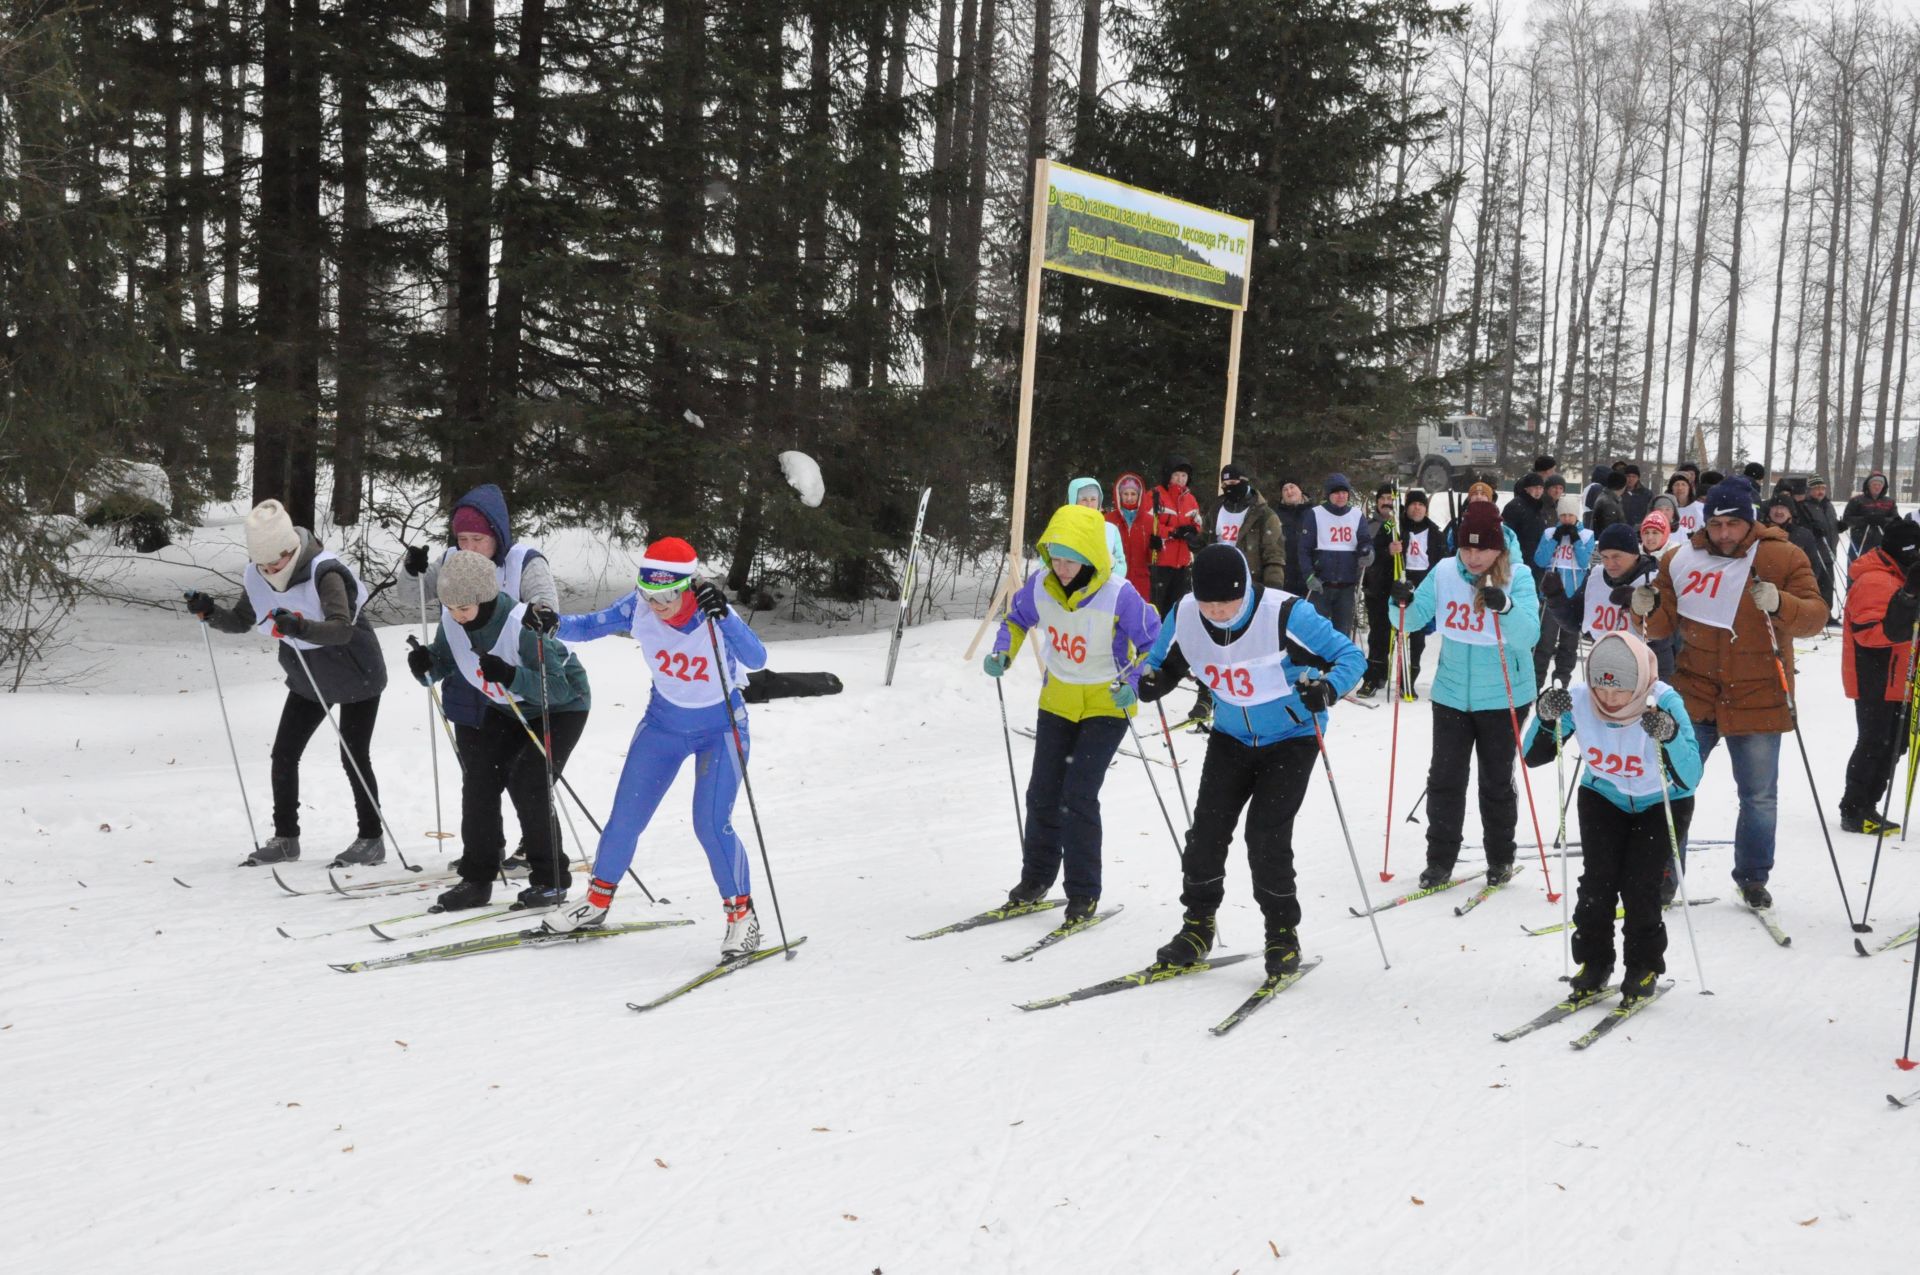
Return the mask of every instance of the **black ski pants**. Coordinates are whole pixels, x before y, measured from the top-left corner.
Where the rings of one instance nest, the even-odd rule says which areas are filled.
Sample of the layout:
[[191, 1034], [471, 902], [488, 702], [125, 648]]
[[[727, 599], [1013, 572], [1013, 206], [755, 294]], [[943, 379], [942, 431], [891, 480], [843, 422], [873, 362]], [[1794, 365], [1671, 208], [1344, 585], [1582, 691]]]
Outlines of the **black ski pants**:
[[[1626, 970], [1664, 973], [1667, 941], [1660, 898], [1662, 879], [1673, 852], [1664, 810], [1659, 804], [1635, 814], [1624, 811], [1594, 790], [1581, 785], [1577, 800], [1583, 859], [1575, 909], [1571, 950], [1574, 961], [1610, 967], [1614, 964], [1614, 923], [1616, 907], [1624, 910], [1622, 945]], [[1675, 833], [1682, 839], [1687, 835], [1694, 803], [1691, 796], [1671, 801]]]
[[1517, 804], [1513, 773], [1516, 752], [1513, 719], [1504, 707], [1470, 712], [1434, 703], [1432, 753], [1428, 777], [1428, 867], [1451, 872], [1461, 848], [1469, 770], [1478, 755], [1478, 799], [1486, 858], [1490, 866], [1514, 862]]
[[[522, 818], [523, 842], [528, 859], [530, 884], [540, 887], [567, 886], [571, 874], [558, 826], [557, 811], [548, 810], [547, 766], [539, 747], [514, 715], [493, 709], [473, 738], [473, 748], [463, 751], [463, 765], [460, 875], [467, 880], [491, 882], [499, 876], [504, 845], [501, 796], [508, 792]], [[588, 712], [558, 712], [551, 716], [553, 767], [556, 780], [586, 727]], [[540, 717], [529, 717], [526, 722], [535, 736], [544, 736], [545, 725]]]
[[[1369, 588], [1366, 595], [1368, 622], [1368, 661], [1366, 677], [1372, 683], [1394, 689], [1391, 649], [1392, 623], [1397, 617], [1398, 608], [1392, 605], [1383, 585], [1380, 589]], [[1421, 632], [1405, 635], [1408, 668], [1407, 679], [1409, 687], [1418, 681], [1426, 638]]]
[[1174, 606], [1191, 591], [1191, 567], [1172, 568], [1155, 565], [1149, 568], [1149, 576], [1151, 597], [1149, 601], [1164, 622], [1171, 620]]
[[[544, 789], [535, 794], [532, 805], [524, 805], [526, 789], [509, 786], [508, 796], [513, 806], [521, 832], [514, 854], [525, 855], [527, 843], [527, 830], [535, 828], [546, 813], [546, 801]], [[455, 723], [453, 728], [460, 765], [464, 768], [467, 758], [474, 755], [480, 747], [482, 727]]]
[[1556, 681], [1563, 685], [1570, 683], [1578, 658], [1580, 637], [1579, 624], [1566, 624], [1551, 606], [1540, 607], [1540, 635], [1534, 650], [1535, 688], [1545, 684], [1550, 665]]
[[1857, 739], [1847, 765], [1845, 787], [1839, 804], [1843, 815], [1877, 815], [1883, 795], [1891, 778], [1897, 761], [1906, 751], [1906, 733], [1902, 728], [1902, 702], [1863, 698], [1855, 699]]
[[1102, 835], [1100, 789], [1112, 759], [1128, 729], [1126, 719], [1118, 716], [1095, 716], [1076, 721], [1042, 710], [1037, 715], [1034, 758], [1026, 795], [1027, 808], [1023, 844], [1022, 882], [1045, 882], [1049, 888], [1060, 873], [1064, 859], [1066, 892], [1070, 898], [1099, 898], [1102, 884]]
[[[325, 709], [315, 701], [289, 691], [281, 715], [271, 753], [271, 778], [275, 836], [299, 837], [299, 762], [308, 743], [325, 718]], [[347, 774], [356, 814], [357, 837], [380, 839], [382, 831], [378, 808], [378, 785], [370, 761], [370, 742], [378, 715], [379, 696], [339, 706], [339, 725], [345, 744], [340, 761]], [[373, 791], [363, 791], [348, 756], [357, 764]]]
[[1231, 840], [1244, 809], [1247, 815], [1244, 836], [1255, 898], [1261, 908], [1268, 932], [1296, 928], [1302, 915], [1296, 892], [1292, 838], [1293, 824], [1315, 767], [1317, 747], [1312, 738], [1295, 738], [1257, 747], [1246, 744], [1219, 730], [1210, 733], [1193, 818], [1182, 858], [1183, 888], [1181, 901], [1189, 917], [1214, 916], [1224, 897], [1225, 866]]

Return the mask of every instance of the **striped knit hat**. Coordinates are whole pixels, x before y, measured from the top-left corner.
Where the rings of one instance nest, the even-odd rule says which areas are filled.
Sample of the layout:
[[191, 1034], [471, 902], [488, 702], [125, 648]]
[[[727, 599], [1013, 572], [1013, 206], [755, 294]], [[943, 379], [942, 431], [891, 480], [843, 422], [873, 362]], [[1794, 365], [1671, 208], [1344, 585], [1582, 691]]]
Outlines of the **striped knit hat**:
[[653, 542], [648, 547], [638, 569], [637, 586], [642, 593], [657, 595], [672, 593], [687, 588], [691, 583], [699, 561], [692, 545], [678, 537], [669, 537]]

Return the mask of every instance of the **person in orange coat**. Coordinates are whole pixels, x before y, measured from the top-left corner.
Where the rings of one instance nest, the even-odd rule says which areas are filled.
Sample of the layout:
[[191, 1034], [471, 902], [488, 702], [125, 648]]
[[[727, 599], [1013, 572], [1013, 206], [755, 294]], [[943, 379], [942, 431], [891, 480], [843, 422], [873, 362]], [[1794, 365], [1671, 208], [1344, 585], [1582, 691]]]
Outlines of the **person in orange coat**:
[[1913, 597], [1920, 584], [1920, 526], [1905, 518], [1889, 523], [1879, 545], [1851, 562], [1844, 617], [1845, 644], [1841, 658], [1844, 693], [1855, 702], [1857, 739], [1846, 769], [1846, 786], [1840, 801], [1842, 830], [1871, 835], [1899, 833], [1900, 825], [1890, 821], [1882, 828], [1878, 808], [1898, 758], [1906, 752], [1905, 706], [1913, 624], [1919, 599]]
[[1192, 464], [1178, 456], [1169, 462], [1163, 482], [1149, 494], [1152, 529], [1148, 544], [1153, 555], [1150, 568], [1150, 602], [1163, 619], [1171, 616], [1174, 605], [1190, 591], [1193, 548], [1200, 543], [1204, 529], [1199, 503], [1190, 489]]
[[1153, 534], [1153, 518], [1142, 517], [1145, 492], [1144, 479], [1137, 473], [1125, 472], [1114, 481], [1115, 508], [1106, 512], [1106, 520], [1119, 529], [1126, 556], [1123, 576], [1143, 598], [1151, 597], [1150, 569], [1152, 555], [1148, 542]]

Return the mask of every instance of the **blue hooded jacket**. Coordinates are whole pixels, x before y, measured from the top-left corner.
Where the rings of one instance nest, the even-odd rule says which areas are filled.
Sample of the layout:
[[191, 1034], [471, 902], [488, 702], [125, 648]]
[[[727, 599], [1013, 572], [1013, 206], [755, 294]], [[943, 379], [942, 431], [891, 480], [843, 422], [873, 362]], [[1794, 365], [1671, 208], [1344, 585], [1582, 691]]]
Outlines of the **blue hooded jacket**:
[[[502, 565], [513, 543], [508, 507], [501, 489], [495, 484], [487, 483], [472, 489], [457, 501], [449, 515], [463, 507], [472, 508], [487, 520], [495, 543], [493, 559], [497, 567]], [[478, 727], [486, 721], [490, 710], [487, 700], [462, 677], [451, 677], [442, 682], [442, 700], [446, 716], [458, 726]]]

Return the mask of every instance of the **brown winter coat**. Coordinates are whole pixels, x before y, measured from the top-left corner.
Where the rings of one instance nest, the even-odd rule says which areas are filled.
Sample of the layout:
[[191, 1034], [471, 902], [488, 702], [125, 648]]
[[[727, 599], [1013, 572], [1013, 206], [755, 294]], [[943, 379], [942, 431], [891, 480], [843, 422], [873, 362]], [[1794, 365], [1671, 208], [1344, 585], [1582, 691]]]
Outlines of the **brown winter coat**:
[[[1661, 557], [1662, 569], [1655, 581], [1660, 603], [1646, 619], [1646, 637], [1654, 641], [1680, 633], [1685, 642], [1677, 657], [1674, 680], [1694, 721], [1714, 721], [1722, 735], [1783, 733], [1793, 728], [1765, 619], [1748, 594], [1739, 602], [1733, 632], [1680, 618], [1670, 567], [1677, 545]], [[1790, 685], [1794, 676], [1793, 638], [1817, 636], [1826, 624], [1828, 612], [1805, 554], [1779, 528], [1752, 524], [1741, 550], [1758, 541], [1750, 582], [1766, 581], [1780, 590], [1780, 606], [1773, 619]], [[1706, 528], [1691, 537], [1696, 549], [1712, 550]]]

